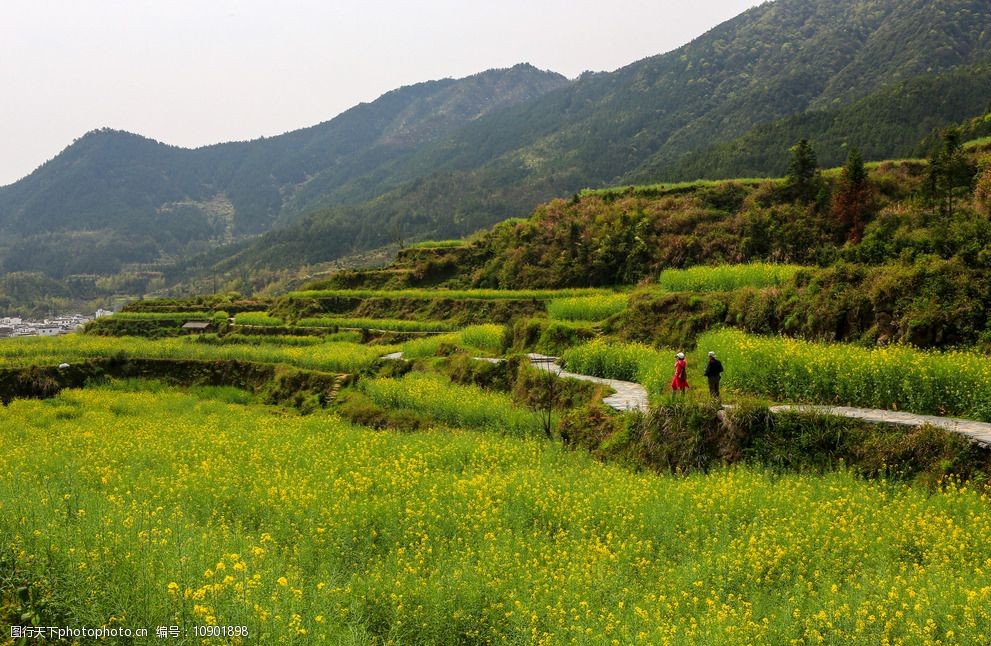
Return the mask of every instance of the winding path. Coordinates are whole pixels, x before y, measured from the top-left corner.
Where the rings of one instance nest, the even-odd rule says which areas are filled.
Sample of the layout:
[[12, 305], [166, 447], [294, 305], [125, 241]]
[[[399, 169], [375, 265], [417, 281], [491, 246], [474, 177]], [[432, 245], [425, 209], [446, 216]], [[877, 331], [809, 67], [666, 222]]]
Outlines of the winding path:
[[[991, 447], [991, 424], [967, 419], [922, 415], [907, 412], [839, 406], [791, 404], [787, 405], [775, 405], [770, 407], [771, 413], [803, 412], [857, 419], [871, 423], [913, 427], [928, 425], [958, 433], [983, 446]], [[533, 365], [539, 369], [550, 372], [561, 378], [570, 378], [610, 386], [616, 393], [603, 399], [603, 403], [619, 411], [637, 410], [645, 412], [649, 409], [648, 391], [639, 383], [602, 378], [565, 371], [557, 362], [557, 357], [530, 353], [528, 357]], [[388, 360], [402, 360], [402, 352], [397, 352], [381, 357]], [[476, 358], [496, 364], [504, 360], [497, 358]]]
[[[991, 424], [965, 419], [916, 414], [907, 412], [840, 406], [808, 405], [775, 405], [768, 408], [772, 413], [803, 412], [857, 419], [872, 423], [913, 427], [928, 425], [964, 435], [974, 442], [991, 448]], [[531, 362], [540, 369], [551, 371], [558, 376], [594, 382], [611, 386], [617, 393], [604, 399], [604, 403], [617, 410], [639, 410], [645, 412], [649, 409], [648, 393], [642, 385], [636, 383], [599, 378], [565, 371], [556, 362], [556, 358], [543, 355], [529, 354]]]
[[991, 424], [967, 419], [923, 415], [905, 412], [840, 406], [806, 405], [776, 405], [769, 408], [772, 413], [787, 412], [805, 412], [859, 419], [872, 423], [914, 427], [929, 425], [964, 435], [976, 443], [991, 447]]
[[528, 354], [532, 364], [539, 369], [550, 372], [561, 378], [569, 378], [610, 386], [616, 393], [603, 399], [603, 403], [619, 411], [639, 410], [645, 413], [649, 408], [649, 401], [647, 389], [638, 383], [602, 378], [565, 371], [556, 361], [557, 357], [535, 354]]

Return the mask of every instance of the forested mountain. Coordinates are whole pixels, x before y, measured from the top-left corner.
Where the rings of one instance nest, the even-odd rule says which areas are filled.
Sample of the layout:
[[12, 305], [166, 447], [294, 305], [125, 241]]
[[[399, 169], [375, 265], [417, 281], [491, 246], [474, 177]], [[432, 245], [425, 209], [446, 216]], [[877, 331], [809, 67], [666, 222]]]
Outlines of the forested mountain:
[[[169, 278], [179, 281], [191, 275], [248, 275], [258, 270], [317, 263], [398, 240], [464, 235], [510, 216], [526, 215], [539, 203], [589, 187], [649, 181], [780, 173], [790, 147], [798, 138], [809, 137], [827, 164], [843, 159], [847, 146], [860, 146], [869, 158], [912, 154], [932, 129], [982, 113], [991, 100], [991, 7], [986, 0], [776, 0], [751, 9], [672, 52], [647, 58], [610, 73], [586, 73], [574, 81], [527, 66], [402, 88], [318, 126], [267, 139], [183, 151], [123, 133], [103, 131], [89, 134], [26, 179], [0, 190], [0, 260], [3, 270], [40, 270], [57, 277], [81, 272], [112, 273], [128, 262], [175, 259]], [[240, 239], [240, 243], [219, 248], [216, 243]]]
[[271, 233], [217, 268], [241, 270], [284, 265], [284, 258], [316, 262], [406, 236], [450, 237], [466, 233], [509, 216], [526, 215], [537, 203], [589, 187], [645, 181], [694, 179], [698, 177], [779, 174], [790, 146], [803, 136], [830, 150], [824, 160], [837, 161], [845, 156], [844, 144], [861, 146], [879, 158], [911, 153], [930, 130], [981, 112], [991, 101], [986, 64], [991, 63], [991, 7], [983, 0], [779, 0], [749, 10], [675, 51], [639, 61], [612, 73], [582, 75], [575, 83], [482, 119], [388, 166], [388, 172], [358, 178], [323, 196], [328, 208], [312, 214], [297, 226]]
[[875, 160], [926, 155], [929, 147], [919, 144], [933, 133], [966, 115], [980, 114], [991, 105], [991, 65], [960, 68], [941, 75], [925, 75], [887, 87], [854, 103], [835, 109], [810, 111], [758, 126], [739, 138], [689, 153], [677, 161], [650, 171], [641, 170], [626, 178], [635, 181], [670, 181], [689, 177], [703, 179], [784, 175], [788, 161], [788, 149], [803, 137], [812, 141], [820, 162], [825, 166], [839, 166], [851, 147], [857, 147], [866, 158]]
[[223, 144], [191, 150], [169, 146], [129, 133], [106, 129], [90, 132], [27, 177], [0, 190], [0, 266], [5, 272], [33, 270], [60, 277], [76, 273], [114, 273], [125, 263], [145, 263], [204, 251], [219, 243], [260, 233], [306, 209], [308, 201], [356, 174], [368, 172], [495, 110], [534, 98], [569, 82], [562, 76], [520, 64], [510, 69], [493, 70], [458, 80], [448, 79], [418, 84], [390, 92], [371, 103], [358, 105], [326, 123], [271, 138]]

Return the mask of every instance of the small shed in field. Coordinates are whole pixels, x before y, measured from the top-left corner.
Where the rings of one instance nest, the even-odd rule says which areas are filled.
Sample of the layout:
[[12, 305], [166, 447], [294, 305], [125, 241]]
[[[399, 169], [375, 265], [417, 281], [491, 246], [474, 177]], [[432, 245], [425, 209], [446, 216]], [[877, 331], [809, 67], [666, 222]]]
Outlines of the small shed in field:
[[211, 323], [207, 321], [189, 321], [183, 324], [182, 329], [184, 332], [192, 334], [197, 334], [205, 332], [210, 329]]

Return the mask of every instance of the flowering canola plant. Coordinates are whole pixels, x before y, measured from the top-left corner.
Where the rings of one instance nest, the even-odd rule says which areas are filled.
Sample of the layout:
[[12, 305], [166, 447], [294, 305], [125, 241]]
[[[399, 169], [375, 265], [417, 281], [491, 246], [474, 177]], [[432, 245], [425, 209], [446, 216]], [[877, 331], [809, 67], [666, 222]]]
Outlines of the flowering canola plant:
[[926, 351], [903, 346], [891, 346], [867, 349], [845, 344], [822, 344], [782, 337], [763, 337], [726, 329], [703, 334], [698, 341], [701, 361], [706, 351], [715, 351], [726, 366], [724, 383], [740, 390], [784, 400], [872, 407], [907, 411], [923, 414], [966, 416], [991, 422], [991, 362], [988, 357], [974, 352], [952, 351]]
[[277, 327], [285, 324], [284, 320], [280, 318], [271, 316], [265, 312], [243, 312], [235, 315], [234, 319], [235, 325], [271, 327]]
[[269, 363], [282, 363], [299, 367], [334, 372], [353, 372], [372, 364], [382, 355], [396, 349], [390, 346], [370, 346], [346, 342], [287, 343], [267, 341], [261, 344], [249, 337], [244, 337], [244, 343], [227, 343], [219, 344], [198, 342], [195, 337], [168, 338], [155, 340], [138, 337], [106, 337], [74, 334], [58, 337], [38, 337], [18, 339], [0, 339], [0, 361], [7, 366], [53, 365], [115, 355], [121, 352], [131, 357], [184, 360], [233, 360]]
[[540, 419], [534, 411], [515, 405], [507, 394], [487, 391], [479, 387], [455, 384], [442, 375], [422, 373], [411, 373], [400, 379], [377, 379], [362, 381], [362, 388], [377, 404], [390, 408], [409, 409], [425, 413], [433, 419], [454, 427], [505, 433], [521, 437], [531, 436], [540, 432]]
[[554, 299], [547, 304], [548, 316], [553, 319], [571, 321], [601, 321], [626, 309], [630, 294], [619, 293], [617, 294], [603, 294], [592, 296], [564, 298]]
[[698, 266], [680, 270], [676, 269], [664, 270], [657, 281], [661, 289], [674, 292], [685, 291], [730, 291], [746, 287], [768, 287], [780, 285], [789, 281], [805, 267], [797, 265], [790, 265], [765, 263], [707, 266]]
[[[667, 394], [670, 390], [670, 383], [674, 372], [675, 350], [657, 349], [641, 343], [624, 343], [612, 342], [599, 338], [584, 344], [570, 348], [562, 354], [562, 360], [569, 371], [610, 379], [642, 383], [651, 394]], [[690, 363], [688, 373], [690, 382], [702, 377], [695, 371], [695, 366]]]
[[985, 494], [952, 483], [933, 493], [882, 481], [865, 482], [845, 473], [776, 475], [743, 468], [682, 477], [632, 472], [540, 440], [451, 430], [403, 434], [356, 428], [325, 412], [302, 416], [272, 408], [231, 404], [172, 390], [129, 392], [107, 388], [65, 391], [50, 401], [16, 401], [0, 410], [0, 556], [4, 585], [28, 585], [46, 621], [67, 618], [84, 626], [206, 624], [247, 626], [249, 637], [231, 643], [526, 643], [531, 644], [837, 643], [976, 644], [991, 640], [991, 502]]
[[350, 328], [395, 331], [451, 331], [457, 327], [445, 321], [420, 321], [400, 319], [380, 319], [333, 317], [312, 317], [302, 319], [296, 324], [300, 327], [327, 327]]
[[443, 346], [452, 346], [464, 350], [470, 350], [485, 354], [499, 354], [502, 350], [505, 327], [497, 324], [481, 324], [467, 327], [457, 332], [434, 335], [429, 337], [406, 342], [401, 346], [405, 358], [410, 359], [427, 358], [437, 356]]

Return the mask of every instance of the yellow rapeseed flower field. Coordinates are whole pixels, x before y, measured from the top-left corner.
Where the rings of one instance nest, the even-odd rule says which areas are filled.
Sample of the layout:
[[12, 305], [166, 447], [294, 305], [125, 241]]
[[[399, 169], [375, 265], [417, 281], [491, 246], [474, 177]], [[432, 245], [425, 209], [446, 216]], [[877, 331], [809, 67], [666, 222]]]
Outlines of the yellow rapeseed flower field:
[[692, 291], [696, 292], [713, 291], [730, 291], [746, 287], [767, 287], [780, 285], [788, 282], [805, 267], [797, 265], [762, 263], [708, 266], [697, 266], [686, 269], [666, 269], [659, 275], [658, 284], [661, 289], [668, 291]]
[[601, 294], [593, 296], [562, 298], [552, 300], [547, 304], [548, 316], [553, 319], [569, 321], [601, 321], [626, 309], [630, 294], [622, 293], [616, 294]]
[[396, 349], [390, 346], [370, 346], [347, 342], [279, 343], [252, 343], [251, 337], [245, 337], [243, 343], [206, 343], [195, 337], [166, 338], [156, 340], [138, 337], [106, 337], [74, 334], [58, 337], [38, 337], [19, 339], [0, 339], [0, 363], [5, 366], [56, 365], [65, 362], [73, 362], [125, 353], [129, 357], [186, 360], [232, 360], [287, 364], [303, 368], [335, 372], [354, 372], [370, 365], [383, 354]]
[[764, 337], [726, 329], [705, 333], [698, 340], [700, 362], [704, 363], [705, 352], [715, 350], [727, 368], [723, 378], [729, 387], [782, 400], [872, 407], [948, 416], [965, 416], [991, 422], [991, 359], [976, 352], [954, 351], [926, 351], [904, 346], [888, 346], [867, 349], [847, 344], [823, 344], [782, 337]]
[[301, 416], [274, 408], [230, 404], [173, 390], [127, 392], [109, 387], [65, 392], [50, 401], [16, 401], [0, 411], [0, 557], [5, 585], [28, 585], [43, 622], [104, 626], [210, 625], [247, 627], [248, 638], [231, 637], [231, 643], [552, 644], [838, 643], [977, 644], [991, 640], [991, 500], [983, 494], [952, 483], [934, 493], [883, 481], [865, 482], [843, 472], [823, 476], [775, 475], [742, 468], [682, 477], [635, 473], [543, 441], [496, 434], [440, 430], [405, 435], [352, 427], [329, 413]]

